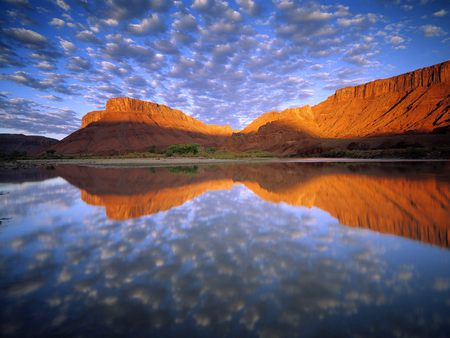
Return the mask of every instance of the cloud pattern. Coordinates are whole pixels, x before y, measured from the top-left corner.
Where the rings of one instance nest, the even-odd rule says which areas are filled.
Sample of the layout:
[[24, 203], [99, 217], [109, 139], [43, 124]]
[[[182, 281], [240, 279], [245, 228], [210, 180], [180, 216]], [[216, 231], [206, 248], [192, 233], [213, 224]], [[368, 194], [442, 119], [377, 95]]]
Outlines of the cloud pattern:
[[[5, 100], [26, 100], [47, 108], [50, 117], [42, 116], [42, 123], [34, 124], [24, 117], [28, 113], [11, 104], [1, 113], [16, 117], [13, 125], [1, 126], [3, 130], [63, 136], [79, 127], [79, 118], [90, 110], [101, 108], [109, 97], [128, 96], [163, 103], [183, 111], [206, 122], [230, 125], [240, 129], [263, 112], [318, 102], [338, 88], [396, 74], [442, 61], [448, 58], [449, 45], [447, 16], [450, 9], [448, 2], [404, 0], [375, 2], [362, 6], [359, 1], [318, 1], [276, 0], [264, 2], [249, 0], [226, 1], [222, 0], [169, 1], [153, 0], [112, 0], [105, 2], [67, 1], [1, 0], [0, 5], [4, 14], [1, 19], [0, 58], [2, 92]], [[52, 116], [63, 110], [75, 111], [78, 122], [69, 121], [57, 126]], [[47, 100], [46, 96], [59, 96], [61, 100]], [[433, 54], [424, 51], [433, 48]]]

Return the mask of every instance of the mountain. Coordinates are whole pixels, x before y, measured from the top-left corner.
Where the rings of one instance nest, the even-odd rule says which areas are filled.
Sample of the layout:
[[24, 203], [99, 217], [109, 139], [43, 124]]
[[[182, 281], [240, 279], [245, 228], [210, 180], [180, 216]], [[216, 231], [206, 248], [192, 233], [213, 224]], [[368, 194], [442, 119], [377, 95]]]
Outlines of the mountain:
[[114, 98], [107, 101], [105, 110], [91, 112], [85, 115], [82, 120], [82, 128], [65, 138], [53, 148], [59, 153], [71, 154], [75, 153], [108, 154], [113, 154], [148, 151], [150, 147], [164, 148], [172, 144], [194, 142], [208, 146], [217, 146], [224, 143], [224, 139], [231, 136], [233, 130], [228, 126], [209, 125], [189, 116], [178, 110], [163, 105], [130, 98]]
[[45, 150], [49, 147], [58, 143], [58, 140], [56, 139], [40, 136], [31, 136], [20, 134], [0, 134], [0, 154], [4, 154], [6, 155], [14, 153], [14, 152], [25, 153], [28, 155], [35, 155]]
[[[450, 61], [386, 79], [376, 80], [362, 85], [340, 89], [324, 101], [312, 107], [308, 106], [287, 109], [281, 112], [271, 112], [262, 115], [241, 131], [233, 136], [231, 146], [240, 150], [257, 149], [264, 149], [283, 154], [291, 154], [300, 153], [308, 147], [336, 147], [341, 143], [345, 145], [356, 139], [365, 139], [373, 143], [381, 139], [388, 140], [393, 136], [404, 136], [399, 142], [411, 140], [428, 143], [434, 141], [426, 138], [418, 139], [410, 135], [442, 134], [448, 132], [450, 124]], [[434, 137], [440, 141], [449, 137]]]
[[340, 89], [324, 101], [312, 107], [308, 105], [296, 108], [290, 108], [280, 112], [265, 113], [239, 132], [234, 131], [228, 126], [208, 125], [177, 110], [159, 104], [128, 98], [116, 98], [108, 100], [105, 110], [91, 112], [83, 117], [82, 128], [59, 142], [54, 148], [59, 153], [67, 153], [116, 154], [120, 153], [146, 151], [153, 146], [162, 150], [171, 144], [196, 142], [206, 146], [216, 146], [238, 151], [255, 150], [267, 150], [281, 156], [312, 154], [335, 149], [383, 149], [412, 147], [427, 147], [431, 148], [450, 144], [450, 60], [442, 63], [390, 78], [373, 81], [362, 85]]

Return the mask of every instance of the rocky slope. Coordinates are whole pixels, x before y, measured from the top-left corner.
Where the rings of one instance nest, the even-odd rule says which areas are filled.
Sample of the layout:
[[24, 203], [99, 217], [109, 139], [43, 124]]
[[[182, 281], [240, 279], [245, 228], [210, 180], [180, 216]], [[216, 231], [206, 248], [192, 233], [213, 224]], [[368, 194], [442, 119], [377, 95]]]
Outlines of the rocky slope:
[[72, 154], [82, 153], [87, 154], [115, 154], [148, 151], [149, 147], [154, 146], [162, 148], [172, 144], [196, 142], [205, 145], [216, 146], [223, 143], [226, 137], [230, 137], [233, 131], [229, 126], [208, 125], [187, 115], [180, 111], [158, 104], [130, 98], [114, 98], [107, 101], [105, 110], [91, 112], [85, 115], [82, 120], [82, 128], [64, 139], [53, 148], [59, 153]]
[[230, 146], [242, 150], [251, 149], [265, 149], [285, 154], [300, 152], [302, 148], [323, 146], [324, 140], [335, 139], [341, 140], [346, 139], [383, 137], [396, 135], [419, 134], [427, 134], [435, 132], [448, 130], [450, 125], [450, 61], [390, 78], [370, 82], [362, 85], [340, 89], [324, 101], [312, 107], [308, 106], [288, 109], [281, 112], [272, 112], [262, 115], [239, 133], [234, 135]]
[[10, 154], [14, 152], [26, 153], [28, 155], [35, 155], [43, 151], [49, 147], [58, 143], [58, 140], [56, 139], [40, 136], [31, 136], [20, 134], [0, 134], [0, 153], [6, 155]]

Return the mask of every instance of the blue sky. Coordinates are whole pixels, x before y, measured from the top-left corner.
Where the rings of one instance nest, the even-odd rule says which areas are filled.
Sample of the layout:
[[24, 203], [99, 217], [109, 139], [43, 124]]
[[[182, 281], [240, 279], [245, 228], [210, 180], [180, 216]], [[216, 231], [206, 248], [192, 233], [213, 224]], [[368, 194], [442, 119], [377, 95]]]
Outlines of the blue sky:
[[242, 0], [218, 1], [211, 0], [177, 1], [149, 0], [67, 1], [0, 0], [1, 13], [0, 66], [0, 132], [36, 134], [62, 138], [79, 128], [81, 117], [89, 111], [102, 109], [108, 97], [126, 96], [162, 103], [208, 123], [227, 124], [238, 130], [264, 112], [320, 102], [339, 88], [395, 75], [448, 60], [450, 53], [450, 1], [416, 0], [303, 1], [285, 0], [263, 1]]

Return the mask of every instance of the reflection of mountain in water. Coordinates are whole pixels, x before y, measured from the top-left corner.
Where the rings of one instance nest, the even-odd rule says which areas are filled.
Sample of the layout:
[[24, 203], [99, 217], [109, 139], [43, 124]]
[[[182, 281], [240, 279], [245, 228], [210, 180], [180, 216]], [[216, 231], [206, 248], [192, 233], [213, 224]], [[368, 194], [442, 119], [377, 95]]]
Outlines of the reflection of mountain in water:
[[107, 217], [120, 220], [138, 217], [169, 209], [180, 205], [208, 191], [231, 188], [235, 184], [243, 184], [261, 198], [271, 202], [283, 202], [296, 206], [317, 207], [328, 212], [343, 224], [402, 236], [446, 247], [450, 246], [450, 184], [447, 164], [421, 165], [417, 164], [400, 165], [396, 164], [360, 165], [301, 164], [286, 163], [265, 165], [230, 165], [214, 167], [158, 168], [153, 169], [143, 168], [124, 169], [114, 168], [98, 168], [63, 166], [57, 167], [57, 173], [81, 190], [82, 198], [87, 204], [105, 206]]

